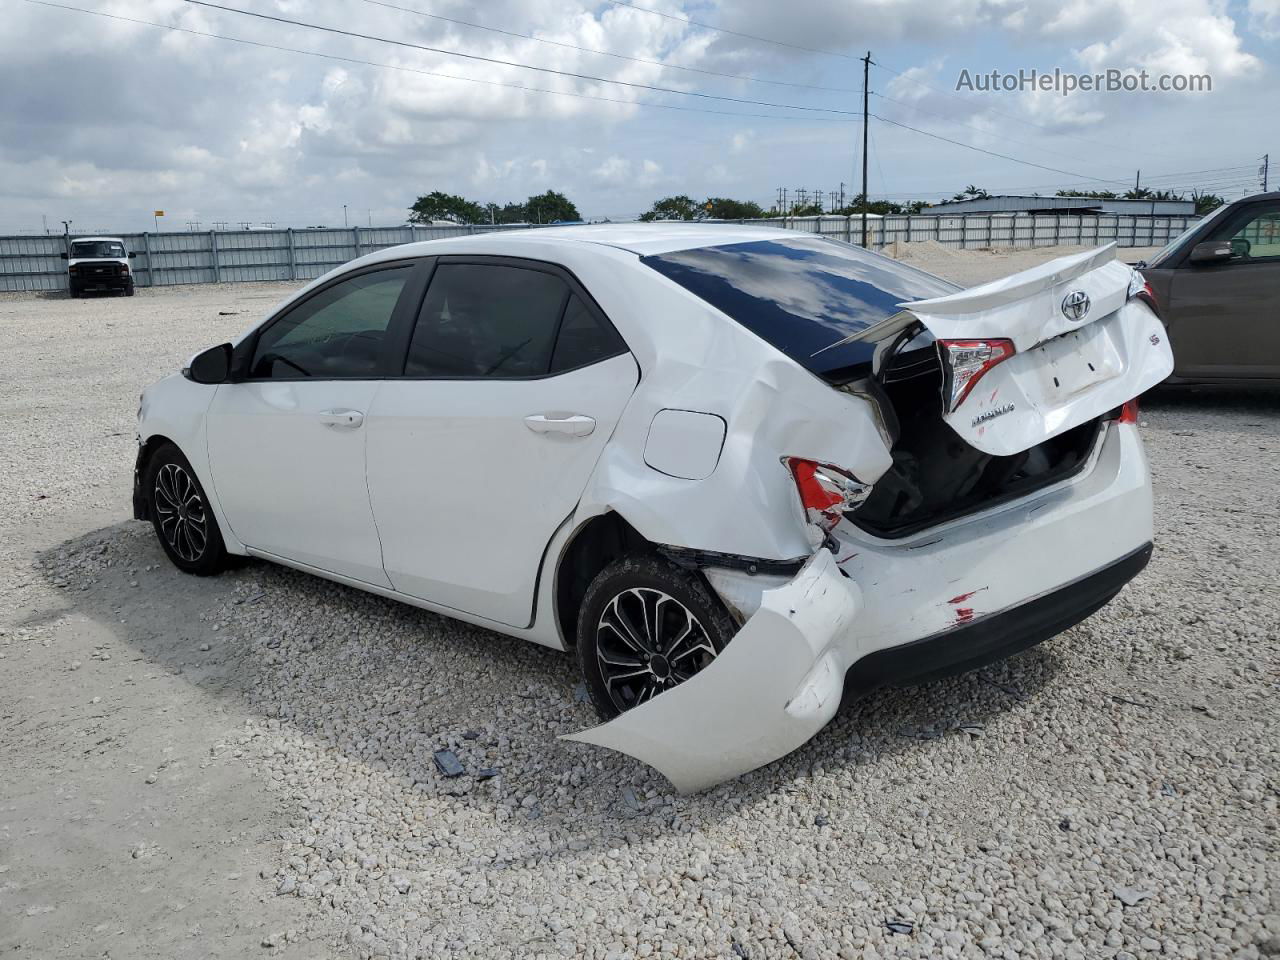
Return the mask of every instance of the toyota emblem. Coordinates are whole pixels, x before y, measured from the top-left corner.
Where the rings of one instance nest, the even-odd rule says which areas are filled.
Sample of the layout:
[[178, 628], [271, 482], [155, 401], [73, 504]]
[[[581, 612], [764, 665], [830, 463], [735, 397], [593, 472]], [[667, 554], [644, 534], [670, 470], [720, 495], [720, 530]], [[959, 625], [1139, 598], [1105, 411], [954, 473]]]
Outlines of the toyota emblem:
[[1090, 308], [1091, 302], [1086, 292], [1082, 290], [1077, 290], [1069, 293], [1062, 301], [1061, 308], [1063, 315], [1070, 321], [1077, 322], [1083, 320]]

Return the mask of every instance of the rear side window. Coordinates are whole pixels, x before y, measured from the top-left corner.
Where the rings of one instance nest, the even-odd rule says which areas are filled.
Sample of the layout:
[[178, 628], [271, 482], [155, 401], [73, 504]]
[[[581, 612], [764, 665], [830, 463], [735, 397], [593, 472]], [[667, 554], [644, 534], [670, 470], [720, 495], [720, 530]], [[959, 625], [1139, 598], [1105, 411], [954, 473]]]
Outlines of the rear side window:
[[818, 376], [870, 360], [875, 344], [840, 342], [897, 313], [899, 303], [954, 293], [959, 288], [924, 272], [836, 241], [799, 237], [795, 239], [759, 241], [693, 249], [643, 257], [642, 261], [743, 325]]
[[621, 353], [625, 349], [614, 330], [595, 316], [561, 278], [553, 273], [502, 264], [474, 264], [442, 263], [434, 273], [409, 345], [404, 374], [410, 377], [437, 378], [526, 378], [561, 372]]
[[613, 328], [586, 305], [575, 293], [569, 299], [554, 350], [551, 368], [552, 373], [565, 371], [588, 365], [624, 352], [626, 348], [620, 337]]

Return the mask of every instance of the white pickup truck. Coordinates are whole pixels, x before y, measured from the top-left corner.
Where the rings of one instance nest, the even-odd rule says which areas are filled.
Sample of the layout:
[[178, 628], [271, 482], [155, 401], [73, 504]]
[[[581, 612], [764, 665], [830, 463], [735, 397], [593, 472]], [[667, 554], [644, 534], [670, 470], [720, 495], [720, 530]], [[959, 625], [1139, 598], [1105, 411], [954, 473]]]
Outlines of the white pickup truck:
[[123, 292], [127, 297], [135, 294], [135, 280], [129, 260], [136, 257], [136, 252], [127, 252], [122, 239], [110, 237], [82, 237], [71, 240], [69, 252], [62, 253], [62, 259], [68, 260], [68, 275], [70, 296], [75, 299], [90, 290]]

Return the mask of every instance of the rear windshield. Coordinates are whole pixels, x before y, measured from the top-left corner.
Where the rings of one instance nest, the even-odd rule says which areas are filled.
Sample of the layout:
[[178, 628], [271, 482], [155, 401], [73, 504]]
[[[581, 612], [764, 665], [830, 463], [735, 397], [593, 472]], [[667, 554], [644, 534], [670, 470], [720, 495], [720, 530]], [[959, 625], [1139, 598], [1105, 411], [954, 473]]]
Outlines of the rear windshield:
[[122, 243], [109, 241], [81, 241], [72, 243], [71, 256], [77, 259], [104, 258], [121, 258], [125, 256], [125, 251]]
[[818, 376], [867, 362], [874, 351], [874, 343], [837, 343], [897, 313], [899, 303], [954, 293], [959, 288], [922, 271], [840, 242], [812, 236], [698, 248], [644, 257], [642, 261], [734, 319]]

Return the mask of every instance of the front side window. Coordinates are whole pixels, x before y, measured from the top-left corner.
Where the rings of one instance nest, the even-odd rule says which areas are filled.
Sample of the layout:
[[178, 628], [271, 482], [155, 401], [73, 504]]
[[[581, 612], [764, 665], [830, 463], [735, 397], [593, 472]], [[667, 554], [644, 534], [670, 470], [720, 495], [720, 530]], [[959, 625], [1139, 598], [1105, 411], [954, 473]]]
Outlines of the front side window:
[[1226, 237], [1219, 238], [1228, 240], [1232, 250], [1232, 262], [1243, 262], [1262, 259], [1272, 260], [1280, 258], [1280, 208], [1264, 208], [1255, 212], [1243, 223], [1231, 229]]
[[504, 265], [445, 263], [437, 267], [419, 315], [408, 352], [404, 375], [414, 377], [463, 378], [487, 377], [514, 378], [545, 375], [549, 370], [556, 334], [570, 292], [566, 283], [552, 273]]
[[299, 305], [262, 332], [256, 345], [249, 375], [252, 379], [343, 378], [369, 378], [381, 375], [384, 338], [402, 290], [413, 268], [403, 266], [356, 276], [327, 288]]
[[122, 258], [126, 256], [124, 245], [118, 242], [100, 241], [79, 241], [71, 243], [71, 259], [91, 259]]

